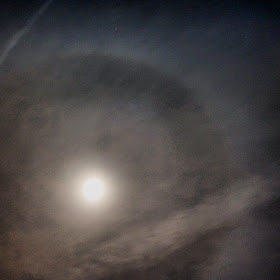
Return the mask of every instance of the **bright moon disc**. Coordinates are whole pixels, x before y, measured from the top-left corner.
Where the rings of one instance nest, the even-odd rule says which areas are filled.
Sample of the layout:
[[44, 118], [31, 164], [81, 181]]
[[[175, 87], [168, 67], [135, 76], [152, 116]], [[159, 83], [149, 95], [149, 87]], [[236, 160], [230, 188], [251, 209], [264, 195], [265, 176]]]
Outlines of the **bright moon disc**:
[[91, 178], [86, 181], [83, 186], [83, 194], [86, 199], [90, 201], [97, 201], [101, 199], [103, 197], [104, 193], [104, 187], [103, 183], [99, 180], [94, 178]]

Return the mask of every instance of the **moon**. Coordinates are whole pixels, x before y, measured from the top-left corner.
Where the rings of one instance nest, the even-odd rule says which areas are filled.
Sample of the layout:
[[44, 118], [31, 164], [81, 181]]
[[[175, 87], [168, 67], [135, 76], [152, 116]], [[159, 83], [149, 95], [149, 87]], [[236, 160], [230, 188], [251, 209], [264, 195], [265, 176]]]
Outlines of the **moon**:
[[92, 202], [101, 200], [103, 198], [105, 190], [104, 187], [104, 183], [100, 180], [96, 178], [89, 178], [88, 181], [87, 179], [83, 185], [83, 187], [82, 192], [85, 199]]

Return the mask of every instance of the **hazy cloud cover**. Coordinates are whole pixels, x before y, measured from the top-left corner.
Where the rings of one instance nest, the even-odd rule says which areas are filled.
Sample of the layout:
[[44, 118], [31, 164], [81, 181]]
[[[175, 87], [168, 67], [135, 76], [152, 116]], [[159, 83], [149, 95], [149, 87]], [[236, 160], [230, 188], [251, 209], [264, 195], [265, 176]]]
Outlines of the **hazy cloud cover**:
[[[0, 167], [1, 194], [0, 199], [0, 276], [4, 279], [38, 280], [93, 279], [279, 279], [279, 226], [277, 220], [279, 213], [278, 188], [279, 143], [278, 139], [279, 105], [279, 51], [280, 43], [277, 28], [279, 20], [268, 7], [222, 4], [211, 2], [205, 7], [166, 1], [135, 2], [121, 1], [53, 1], [49, 8], [18, 43], [0, 67], [0, 146], [1, 150]], [[6, 7], [10, 14], [0, 25], [6, 35], [0, 41], [3, 52], [9, 36], [26, 24], [26, 19], [43, 4], [25, 1], [20, 15], [12, 4]], [[80, 195], [81, 183], [92, 174], [96, 174], [106, 181], [107, 193], [103, 201], [90, 206]]]

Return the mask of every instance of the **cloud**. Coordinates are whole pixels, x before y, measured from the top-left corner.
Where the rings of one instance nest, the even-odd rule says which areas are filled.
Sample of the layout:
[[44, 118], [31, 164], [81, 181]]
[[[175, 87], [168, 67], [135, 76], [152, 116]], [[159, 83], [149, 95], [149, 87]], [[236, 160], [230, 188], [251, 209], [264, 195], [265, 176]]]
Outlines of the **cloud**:
[[[1, 179], [5, 186], [1, 200], [2, 222], [2, 267], [10, 273], [40, 276], [46, 279], [103, 279], [115, 277], [114, 279], [155, 279], [180, 279], [215, 279], [219, 275], [233, 277], [231, 273], [239, 264], [236, 259], [247, 257], [255, 261], [249, 250], [262, 239], [257, 233], [253, 243], [245, 244], [238, 241], [239, 232], [246, 240], [257, 228], [254, 213], [273, 199], [272, 183], [276, 182], [273, 176], [269, 179], [249, 165], [254, 160], [253, 152], [262, 138], [255, 114], [242, 106], [251, 100], [247, 95], [240, 99], [248, 89], [235, 67], [225, 68], [235, 61], [236, 56], [229, 51], [220, 52], [225, 41], [220, 39], [217, 46], [213, 42], [227, 33], [221, 23], [216, 23], [207, 29], [203, 23], [178, 33], [172, 46], [161, 46], [160, 42], [165, 42], [164, 31], [158, 40], [147, 40], [155, 30], [150, 28], [121, 47], [110, 54], [101, 53], [103, 43], [85, 53], [85, 47], [72, 45], [52, 53], [50, 45], [37, 48], [29, 64], [26, 59], [19, 59], [12, 69], [8, 63], [1, 76], [1, 134], [6, 136], [1, 139]], [[89, 208], [79, 197], [78, 191], [81, 178], [93, 171], [109, 178], [110, 195], [102, 206]], [[19, 46], [18, 55], [27, 54], [34, 47]], [[43, 32], [45, 39], [57, 46], [57, 40]], [[183, 59], [186, 42], [189, 42], [187, 59]], [[230, 263], [234, 269], [218, 273]], [[242, 269], [250, 275], [252, 270], [250, 264]], [[203, 46], [210, 41], [214, 44], [207, 51]], [[38, 41], [36, 32], [28, 39]], [[151, 23], [161, 24], [161, 16]], [[111, 44], [116, 47], [118, 39], [114, 37]], [[175, 55], [169, 49], [177, 48], [179, 54]], [[135, 48], [140, 39], [146, 42]], [[249, 58], [247, 66], [250, 71], [252, 63]], [[209, 64], [202, 68], [203, 62], [212, 60]], [[229, 254], [233, 248], [236, 255]]]

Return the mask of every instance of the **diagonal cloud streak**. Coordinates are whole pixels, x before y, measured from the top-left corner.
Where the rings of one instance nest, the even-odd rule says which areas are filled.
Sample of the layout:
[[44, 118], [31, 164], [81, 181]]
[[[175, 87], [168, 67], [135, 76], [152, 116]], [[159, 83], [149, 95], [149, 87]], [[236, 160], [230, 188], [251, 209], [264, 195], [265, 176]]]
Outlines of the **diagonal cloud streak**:
[[15, 47], [23, 36], [31, 29], [34, 24], [47, 9], [49, 6], [53, 1], [54, 0], [49, 0], [45, 2], [40, 8], [28, 21], [26, 25], [15, 34], [14, 34], [5, 47], [3, 52], [0, 57], [0, 65], [2, 65], [4, 61], [5, 61], [9, 54]]

